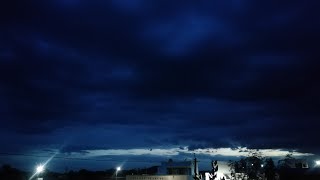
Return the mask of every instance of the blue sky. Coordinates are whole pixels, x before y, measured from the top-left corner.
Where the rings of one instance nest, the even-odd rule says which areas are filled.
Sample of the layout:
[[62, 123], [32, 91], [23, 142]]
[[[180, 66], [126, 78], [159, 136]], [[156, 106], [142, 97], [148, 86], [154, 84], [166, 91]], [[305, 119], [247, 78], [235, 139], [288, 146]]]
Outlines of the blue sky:
[[[176, 1], [118, 0], [103, 1], [65, 0], [45, 1], [21, 1], [19, 6], [12, 2], [0, 2], [2, 28], [0, 32], [0, 108], [1, 120], [0, 135], [1, 151], [0, 162], [7, 163], [26, 169], [56, 154], [50, 165], [54, 170], [83, 168], [102, 169], [111, 168], [118, 164], [126, 164], [127, 168], [149, 166], [171, 158], [179, 160], [190, 159], [195, 152], [204, 163], [212, 159], [227, 160], [244, 155], [242, 151], [258, 149], [266, 155], [278, 158], [292, 151], [297, 156], [315, 157], [320, 153], [320, 148], [317, 142], [319, 122], [319, 57], [317, 45], [320, 41], [317, 2], [292, 1], [288, 3], [245, 0], [240, 1]], [[31, 157], [4, 154], [9, 154], [31, 155]], [[67, 166], [62, 157], [69, 158]], [[44, 158], [33, 157], [40, 153]], [[75, 160], [71, 158], [78, 158], [86, 160]]]

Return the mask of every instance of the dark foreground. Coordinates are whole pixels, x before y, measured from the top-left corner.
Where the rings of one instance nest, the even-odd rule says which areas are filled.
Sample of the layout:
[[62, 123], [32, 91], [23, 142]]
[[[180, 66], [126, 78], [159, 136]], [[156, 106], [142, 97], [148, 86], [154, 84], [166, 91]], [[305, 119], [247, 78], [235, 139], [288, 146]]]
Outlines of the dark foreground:
[[283, 180], [320, 180], [320, 171], [317, 167], [317, 169], [290, 169], [284, 170], [280, 172], [280, 179]]
[[[152, 168], [142, 169], [124, 170], [118, 173], [117, 178], [115, 175], [115, 170], [111, 169], [104, 171], [89, 171], [84, 169], [77, 171], [70, 171], [63, 173], [52, 172], [47, 170], [39, 176], [44, 178], [42, 180], [125, 180], [126, 175], [131, 175], [133, 174], [138, 175], [147, 174], [151, 174], [151, 175], [156, 173], [156, 167], [150, 167]], [[280, 180], [320, 180], [320, 169], [290, 169], [288, 170], [283, 170], [279, 172], [280, 176]], [[3, 166], [0, 170], [0, 180], [28, 180], [33, 174], [26, 172], [13, 168], [9, 166]], [[37, 175], [33, 179], [37, 180]]]
[[[141, 169], [123, 170], [120, 173], [119, 171], [116, 177], [115, 173], [115, 169], [110, 169], [103, 171], [89, 171], [84, 169], [77, 171], [68, 171], [63, 173], [53, 172], [49, 170], [45, 170], [45, 172], [39, 175], [40, 178], [41, 177], [45, 180], [125, 180], [126, 175], [130, 175], [135, 174], [137, 175], [142, 174], [155, 174], [158, 168], [154, 167], [150, 167], [150, 168]], [[29, 180], [29, 179], [33, 174], [33, 173], [22, 171], [18, 169], [14, 168], [9, 165], [5, 165], [0, 168], [0, 180]], [[32, 180], [36, 180], [38, 176], [35, 176]]]

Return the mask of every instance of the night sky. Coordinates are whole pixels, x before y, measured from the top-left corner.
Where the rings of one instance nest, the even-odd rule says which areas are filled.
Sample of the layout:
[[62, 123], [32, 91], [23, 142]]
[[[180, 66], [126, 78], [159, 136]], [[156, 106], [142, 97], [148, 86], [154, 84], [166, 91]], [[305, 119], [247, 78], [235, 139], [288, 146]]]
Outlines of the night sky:
[[235, 0], [212, 1], [126, 0], [91, 1], [79, 0], [12, 0], [0, 2], [0, 148], [0, 164], [8, 163], [23, 169], [29, 169], [53, 156], [47, 166], [57, 170], [84, 168], [102, 170], [120, 165], [126, 168], [151, 166], [168, 159], [181, 160], [193, 158], [193, 152], [205, 164], [213, 159], [227, 160], [247, 155], [248, 151], [257, 149], [267, 156], [278, 158], [290, 152], [297, 156], [313, 157], [320, 154], [319, 136], [320, 120], [320, 73], [319, 68], [320, 17], [318, 1], [300, 1], [292, 0], [288, 3], [277, 1]]

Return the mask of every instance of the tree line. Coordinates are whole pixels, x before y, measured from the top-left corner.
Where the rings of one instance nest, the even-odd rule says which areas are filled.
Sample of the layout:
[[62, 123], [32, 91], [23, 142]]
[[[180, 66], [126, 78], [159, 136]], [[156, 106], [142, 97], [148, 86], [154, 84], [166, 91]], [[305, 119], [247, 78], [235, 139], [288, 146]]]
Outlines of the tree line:
[[298, 159], [294, 158], [291, 153], [287, 154], [284, 158], [278, 161], [277, 165], [275, 165], [274, 160], [271, 158], [266, 157], [260, 152], [256, 150], [252, 150], [247, 157], [243, 157], [238, 160], [234, 161], [229, 161], [228, 164], [231, 174], [231, 179], [236, 180], [280, 180], [278, 179], [285, 180], [294, 180], [299, 179], [303, 180], [308, 179], [320, 179], [319, 173], [314, 170], [314, 173], [310, 173], [311, 171], [308, 166], [304, 167], [303, 163], [299, 162]]

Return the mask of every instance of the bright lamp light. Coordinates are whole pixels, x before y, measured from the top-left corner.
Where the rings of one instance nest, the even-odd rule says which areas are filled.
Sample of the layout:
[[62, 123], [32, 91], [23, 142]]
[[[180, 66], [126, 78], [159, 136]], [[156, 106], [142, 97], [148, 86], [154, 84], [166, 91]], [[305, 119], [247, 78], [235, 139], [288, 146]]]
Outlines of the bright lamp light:
[[120, 171], [121, 169], [121, 167], [117, 167], [117, 171]]
[[39, 173], [43, 172], [44, 170], [44, 166], [42, 165], [40, 165], [36, 167], [36, 172]]
[[315, 161], [315, 164], [318, 166], [320, 166], [320, 160], [316, 160], [318, 161]]

